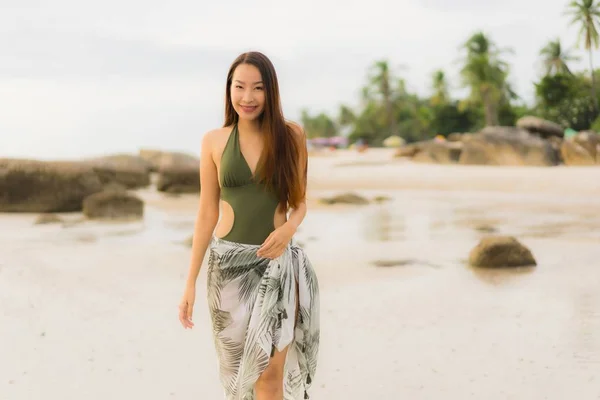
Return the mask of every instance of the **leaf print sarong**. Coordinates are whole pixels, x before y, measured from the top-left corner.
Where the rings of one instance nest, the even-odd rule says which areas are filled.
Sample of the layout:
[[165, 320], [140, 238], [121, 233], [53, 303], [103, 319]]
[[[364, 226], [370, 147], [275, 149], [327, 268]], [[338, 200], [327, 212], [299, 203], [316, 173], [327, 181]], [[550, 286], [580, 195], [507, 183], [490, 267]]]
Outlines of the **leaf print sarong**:
[[[303, 249], [292, 242], [280, 257], [272, 260], [255, 255], [260, 246], [227, 241], [213, 236], [210, 244], [207, 276], [209, 312], [211, 316], [220, 377], [227, 400], [255, 400], [254, 386], [261, 373], [265, 370], [275, 349], [282, 351], [289, 345], [284, 370], [284, 400], [309, 399], [308, 392], [316, 370], [320, 334], [319, 321], [319, 291], [317, 278], [310, 262]], [[294, 321], [298, 296], [298, 314]]]

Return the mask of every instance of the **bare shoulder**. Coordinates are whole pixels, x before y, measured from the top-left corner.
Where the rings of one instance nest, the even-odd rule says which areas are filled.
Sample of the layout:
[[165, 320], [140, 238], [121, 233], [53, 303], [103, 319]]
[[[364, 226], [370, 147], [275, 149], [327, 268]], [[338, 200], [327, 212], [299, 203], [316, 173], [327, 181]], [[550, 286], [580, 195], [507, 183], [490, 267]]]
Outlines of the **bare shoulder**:
[[210, 151], [218, 151], [225, 146], [225, 144], [231, 132], [231, 127], [222, 127], [207, 131], [204, 135], [202, 139], [202, 149]]

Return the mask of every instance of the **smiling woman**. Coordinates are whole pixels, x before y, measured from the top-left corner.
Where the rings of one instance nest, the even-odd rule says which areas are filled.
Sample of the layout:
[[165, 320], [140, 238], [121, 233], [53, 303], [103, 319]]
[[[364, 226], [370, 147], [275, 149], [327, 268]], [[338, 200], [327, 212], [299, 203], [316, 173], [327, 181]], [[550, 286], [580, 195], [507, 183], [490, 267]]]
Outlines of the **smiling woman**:
[[306, 215], [307, 150], [304, 132], [297, 124], [285, 121], [281, 108], [277, 77], [271, 61], [262, 53], [252, 52], [240, 55], [230, 67], [226, 82], [224, 127], [208, 132], [202, 139], [200, 175], [202, 189], [192, 248], [191, 264], [180, 308], [180, 321], [185, 328], [193, 327], [192, 316], [197, 277], [207, 249], [209, 253], [207, 280], [209, 308], [220, 369], [220, 377], [227, 400], [284, 400], [306, 399], [316, 370], [320, 334], [319, 321], [319, 291], [317, 278], [305, 251], [294, 243], [293, 236]]

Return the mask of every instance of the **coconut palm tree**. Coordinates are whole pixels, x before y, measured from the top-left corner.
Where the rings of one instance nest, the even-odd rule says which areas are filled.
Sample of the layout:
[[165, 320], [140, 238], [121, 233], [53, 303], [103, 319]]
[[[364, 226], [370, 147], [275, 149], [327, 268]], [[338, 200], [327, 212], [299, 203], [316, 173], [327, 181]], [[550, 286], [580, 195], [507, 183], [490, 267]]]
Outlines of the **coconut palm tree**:
[[583, 42], [584, 48], [589, 52], [590, 71], [592, 82], [592, 96], [594, 103], [595, 111], [598, 112], [598, 100], [596, 94], [594, 71], [592, 55], [592, 50], [597, 49], [600, 41], [598, 30], [600, 22], [600, 5], [598, 0], [573, 0], [568, 6], [565, 13], [571, 17], [571, 24], [576, 24], [580, 26], [579, 37], [579, 45]]
[[473, 35], [464, 43], [463, 48], [467, 52], [463, 60], [464, 64], [461, 70], [461, 74], [463, 81], [463, 85], [471, 89], [470, 101], [474, 103], [479, 103], [483, 105], [485, 116], [485, 121], [488, 126], [494, 125], [498, 125], [498, 110], [500, 103], [510, 97], [512, 92], [507, 84], [508, 66], [506, 63], [499, 59], [499, 55], [508, 50], [499, 50], [495, 45], [483, 32], [478, 32]]
[[561, 47], [560, 39], [558, 39], [549, 42], [540, 52], [540, 56], [542, 56], [544, 66], [546, 70], [545, 74], [548, 75], [560, 74], [573, 75], [567, 64], [569, 62], [578, 60], [579, 58], [571, 55]]
[[438, 70], [433, 73], [432, 78], [433, 79], [432, 86], [434, 92], [431, 98], [431, 104], [435, 106], [436, 105], [442, 105], [447, 103], [449, 98], [448, 89], [448, 83], [446, 79], [446, 76], [443, 70]]
[[398, 125], [395, 113], [395, 98], [396, 90], [393, 85], [397, 80], [387, 60], [381, 60], [376, 62], [370, 67], [368, 85], [363, 90], [363, 100], [372, 100], [374, 95], [382, 101], [386, 117], [386, 123], [389, 129], [389, 134], [398, 135]]

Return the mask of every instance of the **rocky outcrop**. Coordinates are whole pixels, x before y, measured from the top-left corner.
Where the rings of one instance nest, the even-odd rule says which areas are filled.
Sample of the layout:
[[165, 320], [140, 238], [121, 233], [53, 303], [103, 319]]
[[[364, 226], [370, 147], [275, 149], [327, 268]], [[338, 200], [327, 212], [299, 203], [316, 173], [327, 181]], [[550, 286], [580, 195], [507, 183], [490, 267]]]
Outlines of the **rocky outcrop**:
[[40, 161], [21, 159], [0, 159], [0, 212], [32, 212], [41, 213], [81, 211], [83, 198], [102, 190], [102, 183], [90, 164], [78, 162], [60, 161]]
[[538, 135], [542, 137], [547, 138], [553, 136], [559, 137], [563, 137], [564, 129], [560, 125], [553, 122], [536, 117], [532, 116], [526, 116], [519, 119], [516, 123], [516, 127]]
[[199, 168], [199, 159], [193, 155], [181, 152], [164, 151], [148, 149], [142, 149], [139, 153], [140, 158], [144, 160], [150, 164], [150, 170], [153, 172], [159, 172], [164, 169], [171, 170], [176, 168], [183, 169]]
[[511, 236], [489, 236], [482, 239], [471, 251], [469, 255], [469, 264], [476, 267], [498, 268], [505, 267], [532, 266], [536, 265], [536, 261], [533, 256], [530, 250], [522, 244], [515, 238]]
[[469, 165], [500, 165], [523, 166], [553, 166], [559, 164], [559, 157], [556, 151], [548, 141], [535, 136], [524, 130], [511, 127], [487, 127], [476, 134], [467, 136], [462, 141], [463, 147], [459, 161], [460, 164]]
[[560, 150], [561, 155], [563, 160], [566, 165], [578, 165], [582, 166], [589, 165], [600, 165], [600, 134], [590, 131], [583, 131], [574, 136], [563, 141]]
[[129, 189], [134, 189], [150, 186], [150, 172], [152, 168], [152, 164], [146, 160], [139, 156], [124, 154], [117, 154], [108, 156], [86, 160], [84, 161], [91, 165], [98, 176], [103, 185], [114, 184], [112, 183], [120, 184]]
[[159, 173], [156, 186], [158, 191], [170, 193], [198, 193], [200, 190], [200, 181], [199, 166], [195, 165], [194, 167], [178, 167], [162, 168]]
[[143, 217], [144, 209], [144, 204], [142, 200], [135, 196], [122, 191], [103, 191], [92, 195], [85, 198], [83, 202], [83, 213], [87, 218], [94, 219], [138, 219]]
[[457, 141], [448, 141], [428, 140], [401, 146], [396, 152], [394, 157], [408, 157], [417, 162], [429, 163], [450, 164], [458, 162], [463, 146], [461, 142]]

